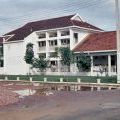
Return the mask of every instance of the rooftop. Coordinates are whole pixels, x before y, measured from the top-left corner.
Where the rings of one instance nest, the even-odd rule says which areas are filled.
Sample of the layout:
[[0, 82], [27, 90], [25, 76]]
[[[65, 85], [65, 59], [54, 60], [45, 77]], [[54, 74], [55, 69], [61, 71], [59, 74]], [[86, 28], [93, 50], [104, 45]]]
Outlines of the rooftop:
[[34, 22], [30, 22], [26, 24], [20, 28], [17, 29], [10, 32], [4, 35], [14, 35], [8, 40], [6, 41], [11, 41], [22, 40], [30, 34], [35, 31], [42, 30], [52, 29], [66, 27], [72, 26], [76, 26], [86, 28], [97, 30], [101, 30], [101, 29], [90, 24], [81, 20], [71, 19], [76, 15], [68, 15], [70, 16], [66, 16], [55, 18], [43, 20], [38, 21]]
[[109, 50], [115, 50], [117, 49], [116, 44], [116, 33], [115, 31], [111, 31], [109, 32], [101, 32], [88, 35], [83, 41], [84, 42], [79, 43], [74, 49], [73, 51], [78, 52], [92, 51], [96, 51]]

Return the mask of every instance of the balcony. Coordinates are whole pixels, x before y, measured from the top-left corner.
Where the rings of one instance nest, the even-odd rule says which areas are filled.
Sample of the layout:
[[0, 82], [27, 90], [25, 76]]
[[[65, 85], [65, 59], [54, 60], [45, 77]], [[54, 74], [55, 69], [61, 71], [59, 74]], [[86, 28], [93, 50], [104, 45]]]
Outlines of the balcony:
[[46, 33], [36, 33], [38, 37], [38, 39], [45, 39], [46, 37]]
[[70, 39], [61, 39], [61, 46], [64, 47], [70, 47]]
[[39, 47], [38, 50], [39, 53], [43, 53], [46, 52], [46, 47], [44, 45], [43, 47]]
[[53, 31], [55, 32], [49, 32], [49, 38], [52, 38], [55, 37], [53, 38], [57, 37], [57, 31]]

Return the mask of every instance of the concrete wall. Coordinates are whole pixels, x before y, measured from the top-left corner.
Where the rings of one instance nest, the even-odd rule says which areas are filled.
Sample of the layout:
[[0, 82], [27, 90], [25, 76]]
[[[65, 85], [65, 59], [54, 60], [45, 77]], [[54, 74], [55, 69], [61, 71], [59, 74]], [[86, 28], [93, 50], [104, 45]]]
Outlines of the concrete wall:
[[4, 67], [0, 67], [0, 75], [4, 74]]
[[8, 43], [6, 44], [5, 42], [4, 47], [4, 74], [25, 74], [25, 66], [26, 68], [25, 64], [26, 65], [24, 61], [24, 42], [17, 42], [15, 43]]

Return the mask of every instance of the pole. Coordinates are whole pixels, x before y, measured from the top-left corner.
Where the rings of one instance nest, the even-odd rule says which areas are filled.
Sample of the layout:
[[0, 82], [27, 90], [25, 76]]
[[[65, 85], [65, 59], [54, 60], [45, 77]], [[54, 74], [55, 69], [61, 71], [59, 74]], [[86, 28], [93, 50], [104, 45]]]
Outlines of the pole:
[[115, 4], [116, 8], [115, 13], [116, 11], [116, 29], [117, 37], [116, 35], [117, 41], [117, 83], [120, 83], [120, 17], [119, 4], [119, 0], [115, 0]]

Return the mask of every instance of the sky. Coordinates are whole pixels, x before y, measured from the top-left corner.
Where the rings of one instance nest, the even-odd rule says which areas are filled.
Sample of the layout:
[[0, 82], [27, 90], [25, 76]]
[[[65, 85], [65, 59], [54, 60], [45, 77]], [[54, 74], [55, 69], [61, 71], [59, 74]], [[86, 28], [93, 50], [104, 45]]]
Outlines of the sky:
[[51, 18], [62, 16], [69, 15], [77, 13], [81, 16], [83, 20], [96, 26], [108, 31], [113, 30], [115, 30], [116, 21], [115, 18], [115, 0], [0, 0], [0, 36], [1, 36], [6, 33], [18, 28], [29, 22], [34, 21], [36, 21]]

